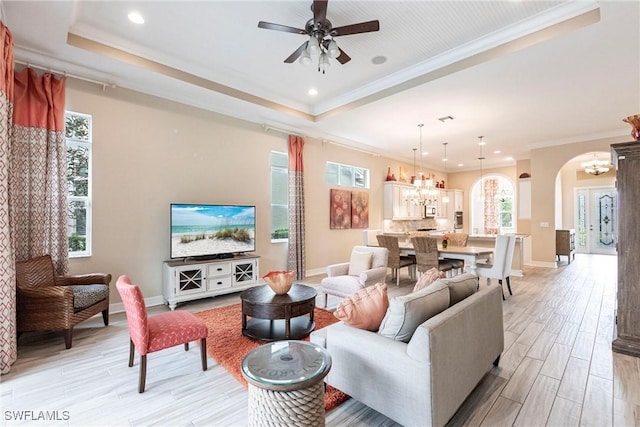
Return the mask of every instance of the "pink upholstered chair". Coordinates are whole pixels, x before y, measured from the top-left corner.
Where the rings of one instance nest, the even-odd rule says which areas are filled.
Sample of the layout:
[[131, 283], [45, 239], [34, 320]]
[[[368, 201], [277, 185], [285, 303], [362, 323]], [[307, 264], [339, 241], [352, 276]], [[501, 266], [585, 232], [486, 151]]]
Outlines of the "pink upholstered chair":
[[117, 280], [116, 287], [122, 299], [125, 308], [130, 336], [130, 344], [129, 367], [133, 366], [134, 352], [134, 346], [141, 356], [139, 383], [139, 393], [143, 393], [145, 389], [146, 373], [146, 354], [181, 344], [185, 345], [185, 351], [189, 350], [189, 342], [199, 340], [201, 345], [201, 359], [203, 371], [207, 370], [206, 339], [209, 330], [204, 323], [188, 311], [172, 311], [148, 317], [142, 293], [137, 286], [132, 284], [128, 276], [122, 275]]

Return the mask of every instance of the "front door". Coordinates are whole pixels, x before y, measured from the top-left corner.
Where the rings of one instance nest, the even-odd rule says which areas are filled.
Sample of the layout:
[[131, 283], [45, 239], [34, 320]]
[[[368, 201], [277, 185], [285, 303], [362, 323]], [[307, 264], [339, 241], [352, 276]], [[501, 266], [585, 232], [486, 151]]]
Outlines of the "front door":
[[617, 239], [617, 193], [614, 188], [608, 187], [600, 188], [577, 189], [576, 210], [576, 252], [581, 253], [606, 254], [616, 255]]

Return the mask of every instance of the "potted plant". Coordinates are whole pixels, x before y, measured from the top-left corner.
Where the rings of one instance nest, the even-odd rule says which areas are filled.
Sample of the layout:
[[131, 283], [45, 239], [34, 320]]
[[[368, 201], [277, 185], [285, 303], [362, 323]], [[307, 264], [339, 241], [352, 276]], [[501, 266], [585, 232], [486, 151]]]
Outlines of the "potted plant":
[[442, 246], [443, 248], [447, 248], [448, 244], [449, 239], [450, 241], [450, 237], [448, 234], [444, 234], [441, 236]]

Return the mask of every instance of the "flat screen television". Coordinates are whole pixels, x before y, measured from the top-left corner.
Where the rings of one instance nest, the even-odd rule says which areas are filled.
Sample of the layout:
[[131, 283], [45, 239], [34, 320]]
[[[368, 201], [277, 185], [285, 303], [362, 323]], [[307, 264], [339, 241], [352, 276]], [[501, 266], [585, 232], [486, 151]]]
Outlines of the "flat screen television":
[[255, 235], [256, 228], [255, 223], [256, 206], [243, 205], [195, 204], [186, 204], [172, 203], [170, 207], [171, 211], [170, 219], [171, 233], [170, 258], [196, 258], [200, 259], [229, 257], [236, 253], [252, 252], [256, 250]]

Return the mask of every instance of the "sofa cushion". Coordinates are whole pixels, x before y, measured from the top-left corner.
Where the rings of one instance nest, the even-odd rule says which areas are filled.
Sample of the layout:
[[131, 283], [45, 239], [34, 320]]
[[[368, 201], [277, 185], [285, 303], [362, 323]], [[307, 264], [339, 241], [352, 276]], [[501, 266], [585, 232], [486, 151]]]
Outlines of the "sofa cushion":
[[102, 284], [96, 284], [94, 285], [71, 285], [73, 293], [73, 304], [76, 311], [86, 308], [109, 297], [109, 286]]
[[449, 308], [449, 290], [446, 284], [436, 281], [431, 285], [417, 292], [406, 295], [393, 298], [389, 300], [389, 307], [378, 332], [379, 334], [399, 341], [408, 342], [418, 326], [430, 318]]
[[335, 317], [347, 324], [354, 327], [371, 331], [377, 331], [385, 315], [389, 305], [387, 293], [387, 287], [385, 283], [380, 283], [373, 286], [365, 287], [348, 297], [342, 300], [334, 313]]
[[450, 278], [438, 279], [448, 286], [450, 294], [450, 306], [456, 304], [474, 293], [478, 291], [479, 280], [477, 276], [469, 273], [458, 275]]
[[371, 268], [372, 253], [369, 251], [362, 251], [352, 250], [348, 274], [354, 276], [359, 276], [361, 272], [368, 270]]
[[428, 270], [421, 275], [413, 288], [413, 292], [416, 292], [428, 286], [435, 281], [440, 278], [444, 278], [446, 276], [445, 272], [441, 271], [434, 267]]

